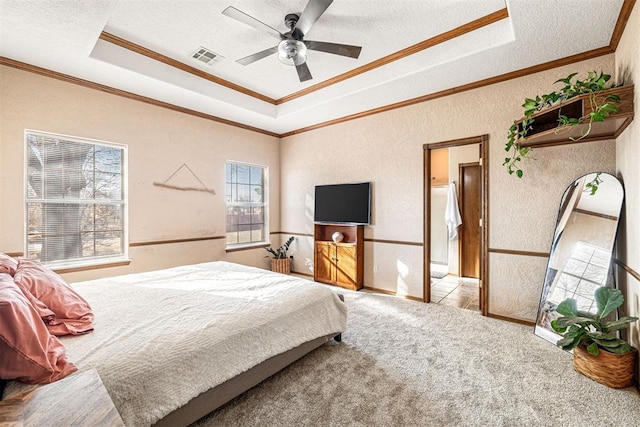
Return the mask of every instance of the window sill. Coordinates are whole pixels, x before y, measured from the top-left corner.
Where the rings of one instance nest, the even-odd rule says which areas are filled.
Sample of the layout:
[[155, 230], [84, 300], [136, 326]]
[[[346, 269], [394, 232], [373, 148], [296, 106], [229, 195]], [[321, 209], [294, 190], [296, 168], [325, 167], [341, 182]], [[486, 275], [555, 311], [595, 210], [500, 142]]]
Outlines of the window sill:
[[71, 267], [57, 268], [53, 267], [52, 270], [59, 274], [63, 274], [68, 273], [84, 271], [95, 270], [105, 268], [110, 268], [115, 267], [126, 266], [130, 265], [131, 261], [130, 259], [126, 259], [128, 260], [113, 261], [102, 263], [98, 263], [94, 264]]
[[248, 250], [266, 248], [272, 246], [268, 243], [262, 242], [258, 243], [240, 244], [238, 244], [226, 247], [225, 252], [227, 253]]

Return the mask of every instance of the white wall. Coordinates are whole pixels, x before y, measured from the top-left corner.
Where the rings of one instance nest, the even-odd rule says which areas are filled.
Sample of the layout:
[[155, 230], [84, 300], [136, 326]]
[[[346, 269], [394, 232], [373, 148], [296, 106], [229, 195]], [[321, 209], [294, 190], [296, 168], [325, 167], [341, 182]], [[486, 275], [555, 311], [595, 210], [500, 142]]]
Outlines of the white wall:
[[[0, 134], [0, 252], [24, 252], [24, 129], [30, 129], [120, 143], [128, 145], [129, 165], [129, 238], [131, 243], [225, 235], [224, 166], [226, 159], [269, 166], [270, 176], [270, 229], [279, 232], [280, 203], [279, 196], [280, 180], [279, 139], [72, 84], [0, 65], [0, 121], [2, 125]], [[227, 259], [266, 268], [265, 250], [259, 249], [226, 254], [223, 240], [130, 247], [131, 265], [124, 267], [106, 268], [64, 275], [67, 280], [72, 281], [155, 269], [183, 264], [222, 259]], [[208, 187], [215, 190], [216, 194], [171, 190], [154, 186], [153, 182], [164, 182], [183, 163], [187, 164]], [[274, 235], [274, 243], [279, 245], [279, 235]]]
[[[533, 160], [526, 162], [524, 178], [520, 179], [508, 175], [502, 165], [507, 131], [511, 123], [522, 115], [521, 105], [526, 97], [551, 91], [554, 81], [575, 71], [585, 72], [593, 69], [613, 72], [613, 54], [489, 86], [287, 137], [281, 141], [282, 193], [281, 229], [297, 233], [312, 233], [313, 187], [318, 184], [363, 181], [373, 181], [373, 224], [365, 229], [365, 286], [421, 297], [423, 289], [423, 247], [414, 245], [423, 241], [423, 144], [489, 134], [489, 248], [548, 253], [561, 195], [568, 184], [585, 173], [597, 170], [613, 173], [615, 169], [615, 142], [584, 143], [536, 150]], [[489, 253], [489, 310], [493, 314], [534, 321], [546, 267], [546, 258]], [[311, 248], [311, 237], [300, 237], [306, 240], [304, 247]], [[376, 240], [395, 241], [399, 243], [376, 242]], [[378, 266], [378, 274], [373, 273], [373, 265]], [[311, 258], [312, 251], [304, 256]]]
[[[616, 160], [618, 177], [622, 180], [625, 190], [625, 202], [621, 219], [617, 249], [618, 258], [630, 269], [634, 271], [636, 275], [640, 275], [640, 138], [640, 120], [638, 112], [640, 105], [640, 32], [640, 6], [636, 4], [631, 15], [616, 52], [615, 59], [616, 73], [618, 81], [623, 80], [628, 84], [635, 84], [634, 99], [636, 118], [622, 134], [617, 138], [617, 153]], [[627, 293], [626, 306], [623, 314], [631, 315], [640, 317], [640, 281], [632, 275], [619, 268], [618, 273], [618, 285]], [[635, 322], [630, 329], [631, 344], [640, 348], [640, 322]], [[640, 360], [637, 371], [640, 372]]]
[[[509, 177], [501, 166], [507, 129], [513, 120], [521, 116], [523, 98], [550, 91], [554, 81], [575, 71], [602, 70], [630, 82], [639, 82], [640, 10], [635, 7], [616, 53], [489, 86], [288, 137], [281, 140], [194, 117], [0, 65], [0, 250], [8, 253], [24, 251], [23, 132], [26, 128], [128, 144], [130, 160], [130, 242], [224, 234], [223, 165], [226, 158], [269, 165], [271, 173], [271, 229], [299, 234], [292, 251], [296, 256], [294, 270], [312, 273], [313, 187], [318, 184], [373, 181], [373, 224], [366, 229], [365, 260], [365, 285], [422, 298], [423, 262], [423, 181], [422, 144], [489, 134], [489, 245], [490, 249], [548, 252], [560, 197], [566, 185], [584, 173], [598, 170], [617, 174], [625, 182], [626, 202], [617, 256], [631, 271], [640, 272], [640, 176], [640, 126], [637, 118], [616, 141], [587, 143], [535, 150], [535, 161], [526, 162], [524, 179]], [[533, 321], [546, 267], [546, 258], [491, 252], [489, 258], [489, 307], [490, 313]], [[68, 275], [70, 281], [222, 258], [267, 267], [262, 250], [225, 254], [223, 240], [133, 247], [131, 266]], [[185, 162], [197, 171], [201, 179], [219, 192], [215, 197], [186, 197], [151, 186]], [[622, 272], [620, 282], [628, 291], [627, 313], [637, 315], [640, 311], [640, 284], [632, 275]], [[631, 335], [636, 345], [640, 344], [640, 333], [636, 324]], [[284, 236], [274, 235], [272, 240], [278, 245]], [[373, 274], [373, 265], [378, 265], [379, 273]], [[637, 89], [634, 104], [640, 105]]]

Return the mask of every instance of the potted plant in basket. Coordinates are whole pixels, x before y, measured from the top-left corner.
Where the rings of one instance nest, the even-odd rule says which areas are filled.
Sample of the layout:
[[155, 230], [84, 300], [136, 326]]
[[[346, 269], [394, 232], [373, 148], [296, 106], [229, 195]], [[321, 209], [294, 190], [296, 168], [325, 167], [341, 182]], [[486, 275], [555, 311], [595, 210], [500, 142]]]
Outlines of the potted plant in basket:
[[275, 250], [270, 247], [264, 249], [272, 254], [271, 261], [271, 271], [287, 274], [291, 273], [290, 272], [290, 260], [287, 255], [287, 251], [289, 247], [294, 240], [292, 235], [284, 244]]
[[558, 305], [557, 312], [563, 316], [551, 321], [552, 328], [563, 336], [556, 344], [564, 350], [574, 350], [574, 370], [612, 388], [623, 388], [633, 385], [637, 360], [638, 350], [617, 336], [617, 331], [627, 328], [630, 323], [635, 322], [639, 318], [626, 316], [616, 320], [605, 319], [624, 303], [624, 298], [621, 291], [607, 287], [600, 287], [594, 293], [597, 310], [596, 314], [578, 310], [576, 300], [571, 298], [565, 300]]

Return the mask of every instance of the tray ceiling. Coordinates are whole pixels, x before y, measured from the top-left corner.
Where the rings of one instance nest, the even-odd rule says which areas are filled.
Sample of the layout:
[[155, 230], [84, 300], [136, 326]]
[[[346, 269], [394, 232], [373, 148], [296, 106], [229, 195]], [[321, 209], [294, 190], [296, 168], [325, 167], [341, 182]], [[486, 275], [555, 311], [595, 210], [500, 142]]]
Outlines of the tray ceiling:
[[[65, 1], [53, 0], [0, 0], [0, 56], [220, 118], [280, 134], [412, 99], [555, 60], [609, 46], [624, 1], [565, 0], [561, 1], [443, 0], [437, 2], [413, 0], [335, 0], [306, 35], [304, 39], [363, 46], [360, 58], [354, 59], [309, 50], [307, 63], [314, 79], [301, 83], [294, 67], [282, 64], [274, 54], [247, 66], [236, 63], [237, 59], [277, 45], [278, 40], [266, 33], [221, 14], [226, 7], [233, 6], [283, 33], [287, 31], [284, 21], [286, 13], [302, 13], [308, 0], [273, 0], [268, 2], [243, 0], [194, 0], [190, 1], [94, 0]], [[203, 47], [220, 55], [209, 65], [192, 58], [193, 53]]]

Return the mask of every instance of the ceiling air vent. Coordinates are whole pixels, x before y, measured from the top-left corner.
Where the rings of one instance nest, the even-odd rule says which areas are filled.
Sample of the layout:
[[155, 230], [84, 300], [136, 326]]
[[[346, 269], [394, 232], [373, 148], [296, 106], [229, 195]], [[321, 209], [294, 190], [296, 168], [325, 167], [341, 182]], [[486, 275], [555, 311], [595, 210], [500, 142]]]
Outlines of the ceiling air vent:
[[192, 55], [192, 59], [193, 58], [208, 65], [211, 65], [218, 61], [224, 57], [208, 49], [203, 47], [199, 47]]

